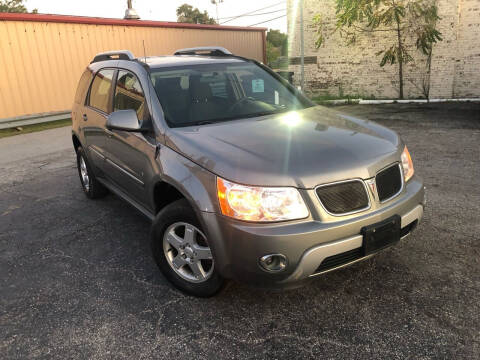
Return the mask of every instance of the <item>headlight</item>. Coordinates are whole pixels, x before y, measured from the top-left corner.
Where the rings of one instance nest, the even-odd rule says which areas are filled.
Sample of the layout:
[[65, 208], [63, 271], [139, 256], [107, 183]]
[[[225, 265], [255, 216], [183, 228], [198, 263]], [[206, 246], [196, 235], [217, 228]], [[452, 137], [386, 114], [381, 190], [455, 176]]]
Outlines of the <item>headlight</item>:
[[407, 146], [406, 145], [401, 155], [401, 158], [404, 176], [405, 182], [409, 180], [414, 174], [414, 172], [413, 163], [409, 152], [407, 148]]
[[255, 187], [236, 184], [217, 177], [217, 189], [219, 202], [222, 213], [227, 216], [241, 220], [263, 222], [299, 219], [307, 217], [309, 213], [307, 208], [298, 190], [290, 187]]

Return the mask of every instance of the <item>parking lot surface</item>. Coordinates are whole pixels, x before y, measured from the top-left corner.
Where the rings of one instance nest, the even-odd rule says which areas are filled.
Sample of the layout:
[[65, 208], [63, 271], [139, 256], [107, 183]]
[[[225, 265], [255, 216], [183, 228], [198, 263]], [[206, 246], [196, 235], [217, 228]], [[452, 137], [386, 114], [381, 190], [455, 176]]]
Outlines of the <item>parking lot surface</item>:
[[149, 221], [112, 194], [99, 201], [88, 200], [82, 193], [75, 166], [73, 149], [61, 136], [70, 136], [67, 128], [35, 133], [43, 142], [12, 136], [23, 148], [15, 152], [15, 144], [0, 140], [0, 295], [0, 352], [2, 358], [108, 359], [112, 358], [209, 359], [280, 358], [363, 359], [479, 359], [480, 345], [480, 104], [419, 105], [344, 106], [336, 108], [350, 114], [377, 121], [398, 131], [408, 145], [417, 173], [425, 179], [428, 201], [423, 222], [412, 235], [372, 259], [319, 277], [304, 288], [285, 292], [270, 292], [232, 283], [215, 298], [201, 299], [186, 296], [171, 287], [156, 268], [149, 249]]

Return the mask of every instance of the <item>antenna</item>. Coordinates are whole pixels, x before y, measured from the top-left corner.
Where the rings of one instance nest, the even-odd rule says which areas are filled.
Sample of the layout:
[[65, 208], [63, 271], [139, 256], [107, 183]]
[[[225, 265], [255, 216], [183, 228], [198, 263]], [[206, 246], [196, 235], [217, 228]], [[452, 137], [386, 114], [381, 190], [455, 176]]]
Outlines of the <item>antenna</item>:
[[218, 7], [219, 3], [223, 3], [223, 0], [211, 0], [211, 3], [215, 5], [216, 7], [216, 12], [217, 24], [219, 24], [219, 16]]
[[143, 44], [144, 56], [144, 60], [146, 63], [146, 53], [145, 46], [145, 42], [146, 41], [142, 40]]

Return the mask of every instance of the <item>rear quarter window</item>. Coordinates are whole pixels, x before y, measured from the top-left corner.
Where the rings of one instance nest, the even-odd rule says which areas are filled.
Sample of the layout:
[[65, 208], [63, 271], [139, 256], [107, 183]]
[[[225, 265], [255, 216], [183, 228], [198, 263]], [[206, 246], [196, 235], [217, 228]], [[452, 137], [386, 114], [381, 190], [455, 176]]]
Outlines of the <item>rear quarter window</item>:
[[112, 83], [113, 79], [114, 71], [113, 69], [105, 69], [99, 71], [96, 75], [92, 83], [90, 91], [89, 100], [89, 106], [104, 112], [106, 113], [110, 113], [111, 103], [111, 99]]
[[90, 70], [86, 69], [83, 73], [78, 83], [74, 101], [77, 105], [78, 104], [84, 105], [85, 103], [87, 92], [88, 86], [90, 83], [92, 78], [92, 74]]

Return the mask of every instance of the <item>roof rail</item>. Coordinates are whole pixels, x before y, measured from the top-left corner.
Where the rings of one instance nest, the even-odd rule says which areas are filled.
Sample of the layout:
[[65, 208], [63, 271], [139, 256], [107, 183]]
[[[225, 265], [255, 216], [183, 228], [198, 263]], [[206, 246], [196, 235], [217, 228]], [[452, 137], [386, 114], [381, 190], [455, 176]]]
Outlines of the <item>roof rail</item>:
[[130, 51], [126, 50], [115, 50], [117, 51], [112, 51], [100, 53], [95, 56], [91, 63], [100, 62], [98, 61], [115, 60], [134, 60], [135, 58], [133, 54]]
[[196, 55], [217, 56], [226, 56], [233, 55], [230, 51], [223, 47], [215, 46], [208, 46], [204, 47], [197, 47], [181, 49], [175, 51], [173, 55]]

